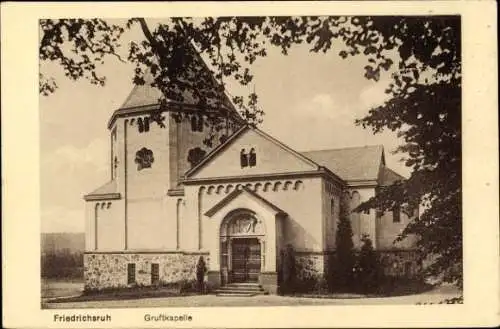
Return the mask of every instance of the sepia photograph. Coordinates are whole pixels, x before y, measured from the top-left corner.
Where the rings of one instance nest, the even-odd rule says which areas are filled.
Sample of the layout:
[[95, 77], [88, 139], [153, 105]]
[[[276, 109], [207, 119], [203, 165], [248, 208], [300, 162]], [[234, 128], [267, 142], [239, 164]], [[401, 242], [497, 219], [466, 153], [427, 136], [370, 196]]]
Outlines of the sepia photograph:
[[461, 16], [235, 16], [231, 17], [185, 17], [110, 19], [40, 19], [40, 82], [42, 254], [42, 306], [49, 308], [171, 306], [230, 306], [340, 304], [462, 303], [461, 123]]
[[362, 2], [327, 1], [315, 3], [229, 2], [225, 5], [196, 2], [151, 3], [77, 4], [38, 6], [3, 6], [2, 30], [2, 82], [2, 132], [2, 218], [3, 232], [4, 303], [10, 326], [24, 328], [36, 324], [42, 327], [278, 327], [401, 326], [405, 327], [497, 324], [500, 292], [498, 246], [498, 138], [496, 92], [496, 45], [490, 37], [497, 33], [487, 0], [475, 8], [473, 2]]

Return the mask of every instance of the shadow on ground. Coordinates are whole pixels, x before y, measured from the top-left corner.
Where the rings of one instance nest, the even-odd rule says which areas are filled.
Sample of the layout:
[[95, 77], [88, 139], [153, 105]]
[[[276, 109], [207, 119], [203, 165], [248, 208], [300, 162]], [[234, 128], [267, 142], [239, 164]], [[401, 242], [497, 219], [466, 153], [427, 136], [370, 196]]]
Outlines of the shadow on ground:
[[391, 297], [409, 295], [418, 294], [430, 291], [435, 287], [433, 284], [427, 283], [421, 280], [389, 280], [384, 283], [375, 291], [374, 295], [377, 297]]
[[[49, 303], [53, 304], [74, 303], [96, 302], [136, 300], [145, 299], [172, 298], [204, 295], [190, 291], [182, 291], [169, 287], [137, 287], [128, 289], [119, 289], [97, 292], [87, 292], [72, 290], [73, 295], [63, 296], [58, 296], [54, 298], [42, 298], [44, 304]], [[425, 283], [421, 281], [387, 281], [375, 291], [371, 293], [347, 292], [325, 293], [315, 293], [311, 292], [305, 293], [294, 293], [281, 296], [285, 298], [294, 298], [337, 299], [361, 299], [393, 297], [415, 295], [422, 294], [430, 291], [435, 288], [433, 285]], [[57, 290], [57, 287], [64, 287], [66, 283], [54, 282], [51, 284], [56, 287], [51, 290]]]
[[306, 291], [308, 290], [285, 294], [287, 296], [318, 298], [346, 299], [365, 298], [376, 298], [393, 297], [413, 295], [425, 293], [432, 290], [437, 287], [432, 284], [426, 283], [420, 280], [400, 280], [402, 279], [392, 280], [388, 279], [382, 283], [376, 288], [368, 290], [364, 290], [356, 286], [350, 289], [345, 289], [339, 288], [332, 292], [322, 291], [324, 292]]

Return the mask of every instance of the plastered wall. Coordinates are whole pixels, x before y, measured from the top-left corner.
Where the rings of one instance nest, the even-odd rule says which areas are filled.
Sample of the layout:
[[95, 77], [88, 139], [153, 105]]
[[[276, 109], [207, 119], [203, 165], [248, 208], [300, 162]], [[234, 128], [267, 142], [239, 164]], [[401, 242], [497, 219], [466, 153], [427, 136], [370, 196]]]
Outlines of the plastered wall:
[[[323, 232], [323, 208], [321, 196], [321, 178], [306, 178], [290, 180], [276, 180], [256, 181], [239, 185], [245, 186], [287, 213], [288, 217], [282, 223], [284, 245], [291, 243], [297, 250], [318, 251], [323, 250], [324, 241]], [[201, 200], [201, 229], [210, 219], [203, 214], [237, 188], [238, 184], [227, 183], [223, 184], [204, 186], [186, 186], [184, 215], [181, 219], [181, 241], [182, 247], [188, 250], [197, 249], [199, 245], [199, 219], [198, 204]]]

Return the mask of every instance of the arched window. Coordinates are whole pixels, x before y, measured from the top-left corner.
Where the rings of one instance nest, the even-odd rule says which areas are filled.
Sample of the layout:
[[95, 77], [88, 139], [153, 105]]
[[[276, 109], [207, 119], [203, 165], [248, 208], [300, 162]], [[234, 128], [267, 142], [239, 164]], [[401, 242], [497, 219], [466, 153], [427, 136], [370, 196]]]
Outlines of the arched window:
[[149, 119], [150, 118], [146, 117], [143, 119], [144, 127], [144, 132], [148, 132], [149, 130]]
[[335, 209], [335, 202], [333, 198], [332, 197], [330, 204], [331, 211], [331, 215], [332, 219], [334, 219]]
[[351, 219], [351, 223], [354, 235], [357, 237], [361, 237], [361, 236], [360, 213], [356, 211], [352, 211], [360, 205], [361, 201], [361, 197], [359, 193], [360, 192], [354, 191], [351, 196], [350, 203]]
[[195, 115], [192, 115], [191, 118], [191, 127], [192, 131], [197, 131], [197, 119]]
[[249, 155], [249, 166], [252, 167], [256, 165], [256, 156], [255, 149], [253, 148], [251, 148]]
[[210, 195], [214, 193], [215, 187], [216, 186], [211, 185], [207, 190], [207, 194]]
[[142, 118], [138, 118], [137, 120], [138, 128], [139, 133], [142, 133], [144, 130], [144, 124]]
[[241, 168], [247, 167], [248, 165], [248, 158], [246, 152], [245, 154], [245, 149], [241, 149], [240, 154], [240, 162]]
[[400, 214], [401, 210], [399, 205], [395, 205], [392, 210], [393, 218], [393, 223], [399, 223], [401, 220]]
[[300, 180], [299, 180], [295, 182], [294, 186], [294, 190], [300, 190], [302, 187], [303, 186], [303, 182]]
[[191, 119], [191, 130], [193, 131], [202, 132], [203, 130], [204, 123], [203, 116], [199, 115], [192, 115], [190, 121]]
[[203, 116], [199, 116], [197, 122], [197, 131], [202, 132], [203, 130], [204, 123]]

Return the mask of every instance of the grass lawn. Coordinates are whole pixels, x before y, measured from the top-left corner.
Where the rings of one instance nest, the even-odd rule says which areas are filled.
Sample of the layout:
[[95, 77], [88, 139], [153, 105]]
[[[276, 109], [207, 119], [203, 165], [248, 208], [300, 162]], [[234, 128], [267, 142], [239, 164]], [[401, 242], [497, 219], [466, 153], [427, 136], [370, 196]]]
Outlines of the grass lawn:
[[135, 288], [119, 290], [98, 292], [80, 292], [80, 294], [73, 295], [67, 298], [64, 298], [51, 301], [53, 303], [66, 303], [79, 302], [100, 301], [127, 300], [151, 298], [158, 298], [179, 297], [199, 295], [197, 292], [180, 292], [179, 289], [166, 287], [142, 287], [140, 288]]
[[82, 293], [84, 285], [83, 280], [79, 280], [51, 279], [42, 279], [41, 284], [41, 295], [42, 299], [60, 297], [66, 297], [79, 295]]

